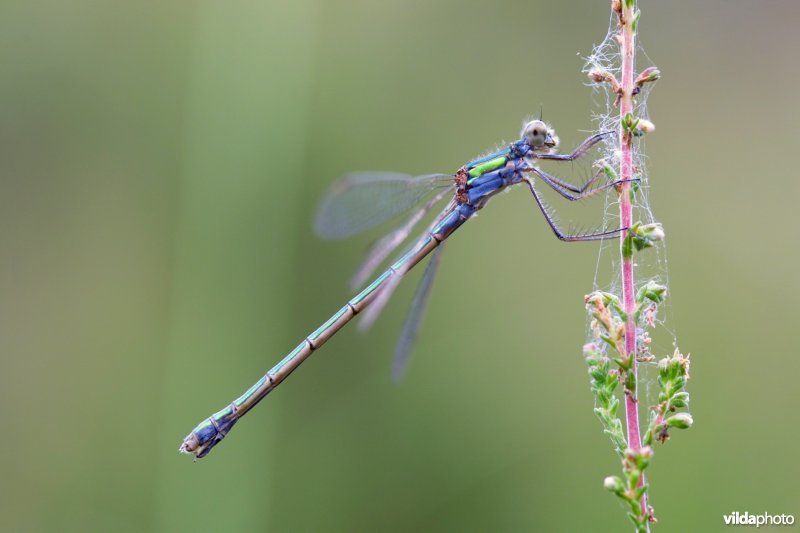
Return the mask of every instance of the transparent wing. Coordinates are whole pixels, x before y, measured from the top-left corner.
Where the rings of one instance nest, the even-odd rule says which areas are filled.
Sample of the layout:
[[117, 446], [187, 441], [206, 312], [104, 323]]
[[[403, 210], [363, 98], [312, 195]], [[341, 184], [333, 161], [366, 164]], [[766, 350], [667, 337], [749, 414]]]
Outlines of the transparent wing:
[[398, 287], [404, 276], [407, 271], [406, 269], [396, 271], [386, 283], [382, 286], [374, 299], [367, 308], [362, 311], [359, 316], [361, 317], [357, 327], [360, 333], [364, 333], [370, 330], [372, 326], [384, 309]]
[[318, 207], [314, 225], [316, 234], [324, 239], [343, 239], [377, 226], [410, 209], [435, 190], [453, 186], [452, 176], [443, 174], [435, 174], [413, 177], [405, 174], [372, 172], [350, 174], [334, 184]]
[[405, 373], [413, 344], [416, 339], [428, 300], [435, 275], [439, 267], [441, 253], [446, 243], [442, 242], [433, 252], [415, 294], [396, 346], [392, 367], [392, 379], [396, 384], [402, 379]]
[[438, 203], [451, 191], [444, 189], [431, 198], [426, 204], [416, 210], [412, 214], [403, 224], [376, 241], [370, 248], [365, 258], [351, 279], [350, 283], [351, 289], [355, 290], [363, 285], [382, 262], [401, 244], [405, 241], [418, 222]]
[[[377, 294], [375, 298], [365, 310], [360, 313], [361, 319], [358, 325], [359, 331], [363, 333], [369, 330], [386, 305], [398, 286], [400, 282], [409, 269], [408, 262], [402, 265], [399, 265], [394, 274], [382, 287]], [[428, 228], [428, 232], [445, 217], [450, 213], [455, 206], [454, 199], [434, 220]], [[419, 245], [421, 241], [418, 241], [407, 250], [413, 249], [413, 246]]]

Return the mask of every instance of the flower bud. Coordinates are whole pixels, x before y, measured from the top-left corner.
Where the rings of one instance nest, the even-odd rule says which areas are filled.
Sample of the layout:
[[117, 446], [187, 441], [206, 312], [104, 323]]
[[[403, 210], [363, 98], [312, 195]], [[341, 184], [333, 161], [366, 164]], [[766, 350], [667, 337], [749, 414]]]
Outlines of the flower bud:
[[640, 136], [644, 134], [651, 133], [655, 130], [655, 125], [650, 121], [646, 119], [639, 119], [636, 125], [636, 130], [634, 133], [635, 135]]
[[597, 68], [595, 68], [588, 72], [588, 77], [595, 83], [600, 83], [604, 82], [608, 80], [609, 73], [607, 71]]
[[659, 79], [661, 74], [658, 68], [653, 66], [647, 68], [640, 72], [635, 81], [636, 85], [641, 87], [644, 83], [653, 82]]
[[647, 248], [653, 247], [655, 242], [662, 241], [665, 237], [665, 233], [660, 223], [641, 224], [640, 221], [632, 225], [629, 231], [629, 235], [632, 239], [632, 244], [636, 251], [640, 251]]
[[662, 241], [665, 237], [665, 233], [661, 224], [659, 223], [650, 223], [652, 224], [647, 224], [640, 227], [641, 235], [647, 238], [652, 241]]
[[656, 303], [662, 303], [667, 295], [667, 287], [659, 284], [651, 280], [647, 284], [640, 288], [637, 294], [637, 301], [642, 302], [646, 299]]
[[670, 417], [666, 420], [667, 426], [681, 429], [686, 429], [690, 428], [693, 424], [693, 420], [692, 416], [688, 413], [682, 412], [684, 413], [678, 413]]
[[683, 391], [675, 394], [672, 398], [670, 402], [670, 406], [674, 408], [679, 408], [688, 406], [689, 398], [690, 397], [688, 392]]
[[636, 455], [636, 463], [638, 470], [644, 470], [648, 466], [653, 456], [653, 452], [652, 448], [648, 446], [645, 446], [640, 449]]
[[615, 476], [609, 476], [604, 479], [604, 488], [616, 494], [621, 494], [625, 489], [624, 483], [619, 477]]

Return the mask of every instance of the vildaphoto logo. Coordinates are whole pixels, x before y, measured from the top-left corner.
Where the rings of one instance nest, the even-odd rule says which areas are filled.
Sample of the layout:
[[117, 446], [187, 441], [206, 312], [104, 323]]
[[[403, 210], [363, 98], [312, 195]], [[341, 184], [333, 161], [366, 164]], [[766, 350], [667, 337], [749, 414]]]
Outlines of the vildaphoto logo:
[[767, 513], [759, 514], [752, 514], [748, 512], [741, 513], [737, 511], [723, 516], [725, 525], [747, 525], [759, 527], [765, 525], [793, 525], [795, 522], [795, 517], [790, 514], [781, 514], [771, 515]]

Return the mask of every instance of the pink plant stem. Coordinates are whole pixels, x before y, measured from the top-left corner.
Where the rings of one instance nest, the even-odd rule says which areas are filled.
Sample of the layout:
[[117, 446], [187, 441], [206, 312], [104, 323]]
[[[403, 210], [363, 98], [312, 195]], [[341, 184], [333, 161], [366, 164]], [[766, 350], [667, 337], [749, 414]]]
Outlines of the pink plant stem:
[[[621, 0], [622, 13], [620, 26], [622, 59], [620, 113], [620, 123], [633, 109], [634, 67], [635, 34], [632, 27], [634, 12], [633, 6], [626, 6], [627, 1]], [[623, 304], [627, 317], [625, 332], [625, 352], [634, 359], [631, 368], [634, 384], [637, 384], [636, 339], [636, 325], [634, 319], [635, 305], [633, 263], [632, 257], [627, 257], [622, 253]], [[631, 135], [626, 133], [624, 128], [620, 126], [620, 144], [621, 148], [620, 177], [623, 182], [620, 194], [620, 211], [621, 227], [630, 227], [633, 222], [630, 190], [633, 177], [633, 159]], [[637, 392], [635, 387], [633, 391], [626, 391], [625, 398], [628, 446], [636, 452], [641, 449]], [[647, 494], [642, 497], [641, 505], [643, 514], [647, 512]], [[621, 234], [621, 248], [627, 233], [626, 231]], [[640, 486], [646, 482], [643, 474], [640, 480]]]
[[[622, 0], [621, 35], [622, 61], [621, 83], [620, 116], [621, 123], [628, 114], [633, 112], [634, 64], [635, 37], [632, 26], [634, 9]], [[625, 343], [626, 353], [634, 359], [631, 368], [634, 384], [637, 384], [636, 339], [636, 325], [634, 319], [635, 306], [634, 289], [633, 261], [631, 256], [626, 257], [623, 252], [622, 259], [623, 303], [627, 318], [625, 333]], [[624, 128], [620, 127], [620, 144], [621, 148], [620, 177], [623, 182], [620, 194], [620, 218], [622, 227], [630, 227], [633, 222], [630, 190], [633, 177], [633, 157], [631, 136], [625, 132]], [[636, 452], [642, 448], [640, 431], [637, 393], [635, 389], [626, 393], [625, 398], [628, 446]], [[647, 498], [645, 493], [642, 498], [641, 505], [643, 514], [647, 512]], [[621, 234], [621, 246], [627, 235], [627, 231]], [[640, 481], [640, 486], [646, 482], [643, 474]]]

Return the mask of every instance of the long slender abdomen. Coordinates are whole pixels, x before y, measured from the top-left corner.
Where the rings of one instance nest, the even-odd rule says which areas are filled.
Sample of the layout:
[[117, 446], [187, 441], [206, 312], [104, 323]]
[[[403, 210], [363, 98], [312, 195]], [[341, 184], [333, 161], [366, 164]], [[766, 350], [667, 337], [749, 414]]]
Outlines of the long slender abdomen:
[[292, 373], [296, 368], [354, 317], [369, 305], [377, 295], [381, 287], [394, 276], [401, 275], [411, 269], [434, 249], [474, 213], [475, 208], [468, 205], [458, 205], [440, 221], [426, 237], [417, 242], [415, 246], [306, 338], [246, 392], [224, 409], [216, 413], [199, 424], [184, 440], [180, 448], [180, 452], [193, 454], [198, 458], [202, 458], [209, 453], [214, 446], [222, 440], [237, 421]]

